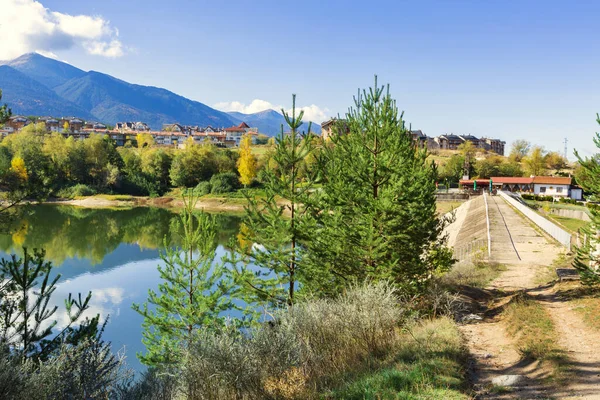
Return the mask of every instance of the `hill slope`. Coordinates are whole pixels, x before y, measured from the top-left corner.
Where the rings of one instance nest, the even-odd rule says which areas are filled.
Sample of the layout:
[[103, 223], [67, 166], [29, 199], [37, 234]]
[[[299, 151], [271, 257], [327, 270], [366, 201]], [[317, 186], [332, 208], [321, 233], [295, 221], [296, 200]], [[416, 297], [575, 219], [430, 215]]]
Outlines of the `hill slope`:
[[72, 79], [85, 75], [84, 71], [65, 63], [53, 59], [47, 58], [36, 53], [29, 53], [7, 63], [7, 65], [35, 80], [47, 87], [52, 89]]
[[193, 125], [211, 125], [215, 127], [226, 127], [234, 125], [237, 121], [225, 113], [213, 109], [199, 102], [193, 101], [173, 93], [167, 90], [153, 87], [131, 84], [102, 73], [92, 71], [79, 78], [73, 79], [55, 88], [56, 94], [83, 107], [99, 119], [111, 123], [128, 120], [143, 121], [147, 123], [154, 129], [160, 129], [163, 123], [179, 123]]
[[65, 116], [78, 116], [82, 118], [94, 118], [87, 110], [59, 96], [50, 89], [22, 73], [7, 65], [2, 65], [0, 68], [0, 87], [3, 93], [2, 103], [7, 103], [12, 110], [14, 115], [20, 114], [27, 115], [36, 115], [40, 116], [49, 115], [60, 117]]

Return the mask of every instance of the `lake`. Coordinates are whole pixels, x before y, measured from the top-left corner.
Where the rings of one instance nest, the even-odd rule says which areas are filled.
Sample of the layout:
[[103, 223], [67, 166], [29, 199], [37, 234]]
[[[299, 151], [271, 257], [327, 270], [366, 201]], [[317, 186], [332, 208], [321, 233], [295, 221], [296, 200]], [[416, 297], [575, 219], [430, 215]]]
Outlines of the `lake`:
[[[59, 308], [54, 316], [58, 321], [57, 327], [65, 326], [67, 318], [63, 303], [69, 294], [86, 296], [88, 292], [92, 292], [91, 306], [85, 315], [92, 317], [100, 313], [101, 322], [109, 318], [103, 338], [111, 342], [115, 351], [125, 349], [128, 366], [138, 371], [143, 369], [135, 354], [146, 350], [141, 340], [142, 317], [131, 309], [132, 303], [145, 303], [149, 289], [157, 290], [160, 282], [157, 265], [162, 264], [158, 253], [164, 246], [164, 240], [171, 238], [175, 213], [164, 209], [142, 207], [122, 210], [104, 209], [91, 209], [58, 205], [37, 205], [21, 209], [9, 228], [0, 231], [0, 258], [7, 258], [11, 254], [22, 255], [24, 246], [30, 249], [45, 249], [47, 261], [51, 261], [54, 267], [53, 272], [62, 274], [52, 300]], [[217, 218], [219, 229], [217, 259], [226, 253], [224, 245], [237, 235], [240, 222], [240, 216], [219, 214]]]

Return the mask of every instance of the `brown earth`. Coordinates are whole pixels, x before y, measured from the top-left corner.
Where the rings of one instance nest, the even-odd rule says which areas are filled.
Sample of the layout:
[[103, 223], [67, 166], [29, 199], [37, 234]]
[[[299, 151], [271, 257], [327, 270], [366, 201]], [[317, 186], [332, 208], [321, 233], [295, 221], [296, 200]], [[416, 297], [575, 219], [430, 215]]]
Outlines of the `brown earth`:
[[[600, 399], [600, 333], [586, 325], [567, 300], [555, 287], [554, 283], [540, 287], [535, 284], [538, 277], [546, 272], [555, 260], [565, 253], [565, 249], [541, 232], [499, 197], [488, 197], [491, 241], [491, 259], [507, 266], [505, 271], [484, 290], [488, 297], [479, 299], [483, 319], [478, 323], [462, 325], [461, 329], [472, 356], [471, 377], [477, 398], [486, 399]], [[501, 312], [517, 293], [526, 293], [545, 307], [554, 322], [559, 345], [568, 357], [567, 367], [570, 379], [566, 385], [558, 387], [547, 379], [552, 371], [541, 362], [524, 360], [517, 350], [513, 339], [506, 331], [506, 327]], [[504, 375], [521, 375], [525, 377], [523, 382], [510, 389], [494, 387], [491, 380]], [[464, 221], [461, 228], [465, 229]]]

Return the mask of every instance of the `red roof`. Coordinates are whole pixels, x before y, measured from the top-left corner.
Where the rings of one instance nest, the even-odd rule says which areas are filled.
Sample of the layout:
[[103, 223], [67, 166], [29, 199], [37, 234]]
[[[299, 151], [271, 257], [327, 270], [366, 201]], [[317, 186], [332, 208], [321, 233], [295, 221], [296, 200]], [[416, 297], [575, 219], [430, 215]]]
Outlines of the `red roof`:
[[529, 177], [493, 177], [491, 178], [493, 182], [493, 183], [502, 184], [530, 184], [533, 182], [533, 178]]
[[228, 132], [245, 132], [245, 129], [237, 127], [231, 127], [229, 128], [223, 129]]
[[488, 185], [489, 183], [489, 179], [477, 179], [475, 180], [461, 180], [458, 182], [462, 185], [466, 185], [464, 184], [471, 185], [476, 181], [478, 185]]
[[541, 176], [537, 176], [533, 178], [533, 183], [538, 184], [544, 184], [565, 185], [570, 185], [572, 180], [570, 177], [559, 177]]
[[244, 122], [243, 122], [237, 127], [240, 128], [249, 128], [251, 127]]

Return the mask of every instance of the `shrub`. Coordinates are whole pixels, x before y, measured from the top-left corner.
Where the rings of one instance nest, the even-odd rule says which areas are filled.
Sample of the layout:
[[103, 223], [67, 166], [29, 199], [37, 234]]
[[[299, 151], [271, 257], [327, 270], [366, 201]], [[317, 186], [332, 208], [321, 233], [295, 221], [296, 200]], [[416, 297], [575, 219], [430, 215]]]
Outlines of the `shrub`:
[[559, 201], [560, 203], [571, 204], [579, 204], [579, 202], [577, 200], [569, 198], [560, 198]]
[[203, 196], [208, 194], [211, 193], [212, 186], [210, 182], [200, 182], [194, 189], [194, 195], [197, 196]]
[[71, 199], [77, 197], [87, 196], [91, 196], [97, 194], [97, 191], [93, 188], [87, 185], [83, 184], [77, 184], [77, 185], [62, 189], [57, 192], [57, 196], [61, 198], [67, 198]]
[[12, 354], [5, 348], [0, 349], [0, 393], [11, 399], [53, 399], [114, 398], [121, 383], [131, 378], [133, 372], [125, 368], [124, 357], [111, 353], [110, 344], [104, 342], [98, 337], [81, 342], [75, 346], [64, 343], [55, 352], [51, 358], [44, 362], [39, 364], [29, 360], [24, 360]]
[[220, 194], [233, 192], [241, 187], [240, 185], [238, 176], [232, 172], [226, 172], [213, 175], [211, 179], [210, 178], [211, 192], [213, 194]]
[[350, 372], [365, 369], [374, 359], [389, 354], [397, 343], [398, 331], [396, 327], [405, 319], [405, 311], [401, 306], [392, 286], [384, 283], [350, 288], [346, 294], [335, 300], [311, 300], [296, 304], [291, 311], [283, 310], [274, 312], [272, 320], [244, 334], [232, 329], [219, 333], [202, 333], [192, 347], [183, 376], [185, 383], [181, 387], [190, 387], [191, 382], [198, 397], [206, 398], [312, 398], [322, 388]]

